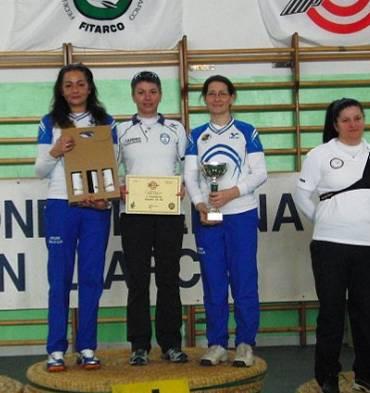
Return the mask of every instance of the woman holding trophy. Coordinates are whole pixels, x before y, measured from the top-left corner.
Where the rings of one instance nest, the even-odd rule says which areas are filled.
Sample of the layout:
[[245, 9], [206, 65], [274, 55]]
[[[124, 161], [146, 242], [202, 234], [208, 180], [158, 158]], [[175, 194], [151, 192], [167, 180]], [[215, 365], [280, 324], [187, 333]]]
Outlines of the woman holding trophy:
[[193, 217], [193, 223], [198, 252], [200, 258], [207, 326], [208, 351], [201, 357], [201, 365], [214, 365], [228, 360], [228, 319], [229, 315], [228, 296], [228, 289], [230, 285], [234, 303], [236, 325], [236, 336], [235, 340], [236, 352], [233, 365], [237, 367], [247, 367], [252, 365], [254, 360], [252, 347], [255, 343], [259, 320], [259, 306], [257, 276], [257, 232], [258, 224], [257, 201], [253, 192], [267, 180], [267, 173], [263, 149], [257, 131], [252, 125], [234, 119], [231, 113], [231, 107], [236, 97], [236, 88], [229, 79], [219, 74], [208, 78], [203, 84], [202, 95], [210, 115], [210, 121], [192, 130], [185, 158], [185, 179], [186, 187], [196, 211]]

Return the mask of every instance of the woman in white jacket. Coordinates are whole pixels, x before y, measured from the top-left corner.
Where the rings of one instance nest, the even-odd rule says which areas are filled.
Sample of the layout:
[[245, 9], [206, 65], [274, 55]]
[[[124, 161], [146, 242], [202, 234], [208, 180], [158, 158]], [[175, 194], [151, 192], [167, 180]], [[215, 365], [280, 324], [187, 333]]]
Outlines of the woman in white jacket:
[[[257, 281], [257, 235], [258, 225], [257, 202], [254, 191], [267, 180], [267, 174], [263, 148], [256, 129], [252, 125], [234, 119], [231, 113], [231, 106], [236, 96], [236, 89], [229, 79], [220, 75], [208, 77], [203, 86], [202, 95], [210, 115], [210, 121], [192, 130], [185, 158], [185, 179], [186, 187], [196, 211], [193, 221], [198, 253], [200, 258], [207, 326], [208, 351], [201, 358], [201, 365], [213, 365], [227, 360], [229, 307], [228, 302], [228, 291], [230, 285], [234, 303], [236, 326], [236, 354], [232, 365], [243, 367], [253, 365], [253, 350], [259, 322], [259, 305]], [[211, 192], [206, 178], [202, 172], [202, 164], [223, 163], [226, 167], [226, 173], [218, 179], [219, 189]], [[207, 215], [209, 206], [220, 210], [223, 215], [223, 222], [211, 221]]]
[[315, 363], [315, 376], [324, 393], [339, 393], [338, 374], [341, 369], [339, 358], [344, 332], [345, 312], [347, 304], [350, 319], [355, 355], [353, 367], [355, 374], [354, 390], [370, 393], [370, 162], [369, 158], [370, 146], [363, 138], [365, 126], [364, 110], [361, 104], [353, 99], [344, 98], [331, 103], [327, 110], [323, 136], [324, 143], [311, 150], [306, 157], [297, 185], [296, 200], [298, 206], [306, 216], [314, 222], [313, 239], [310, 246], [316, 290], [320, 305], [317, 321]]

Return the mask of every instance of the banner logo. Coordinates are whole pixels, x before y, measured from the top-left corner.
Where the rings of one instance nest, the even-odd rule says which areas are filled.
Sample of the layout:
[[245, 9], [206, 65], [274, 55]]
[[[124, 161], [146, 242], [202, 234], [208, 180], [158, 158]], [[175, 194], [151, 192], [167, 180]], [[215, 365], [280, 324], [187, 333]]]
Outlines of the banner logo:
[[358, 32], [365, 29], [370, 26], [369, 0], [357, 0], [351, 4], [340, 5], [333, 0], [290, 0], [283, 10], [280, 15], [283, 16], [304, 13], [317, 25], [321, 28], [327, 31], [338, 34], [350, 34]]
[[133, 0], [74, 0], [74, 3], [79, 12], [86, 17], [91, 19], [102, 20], [112, 20], [118, 18], [124, 14], [130, 6]]
[[70, 42], [76, 47], [95, 49], [139, 50], [154, 49], [166, 49], [175, 47], [182, 35], [182, 10], [177, 1], [171, 0], [58, 0], [51, 1], [42, 0], [14, 1], [14, 19], [6, 49], [13, 50], [47, 50], [61, 48], [63, 43]]
[[312, 7], [316, 7], [320, 5], [321, 4], [323, 0], [290, 0], [281, 13], [281, 16], [307, 12], [308, 9]]

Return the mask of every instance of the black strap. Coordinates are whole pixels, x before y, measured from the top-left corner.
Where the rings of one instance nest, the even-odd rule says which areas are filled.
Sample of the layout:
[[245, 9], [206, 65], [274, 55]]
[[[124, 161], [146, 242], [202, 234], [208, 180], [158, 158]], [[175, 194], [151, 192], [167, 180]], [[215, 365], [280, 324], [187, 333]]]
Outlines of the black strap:
[[341, 193], [353, 190], [359, 189], [370, 188], [370, 154], [369, 152], [368, 158], [365, 165], [361, 179], [360, 179], [349, 186], [343, 189], [335, 191], [331, 191], [324, 193], [319, 196], [320, 201], [323, 201], [329, 199], [338, 194]]

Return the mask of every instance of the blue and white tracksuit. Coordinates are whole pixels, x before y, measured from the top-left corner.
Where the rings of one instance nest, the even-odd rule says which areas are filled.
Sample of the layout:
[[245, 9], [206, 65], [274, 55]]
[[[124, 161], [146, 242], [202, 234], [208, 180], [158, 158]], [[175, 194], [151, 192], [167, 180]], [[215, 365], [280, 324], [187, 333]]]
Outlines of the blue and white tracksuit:
[[[70, 293], [75, 264], [76, 250], [78, 259], [78, 325], [76, 341], [76, 350], [90, 349], [95, 350], [97, 345], [97, 316], [99, 300], [103, 290], [103, 276], [105, 260], [105, 253], [108, 241], [110, 228], [110, 210], [101, 210], [68, 205], [63, 157], [57, 158], [52, 157], [49, 152], [61, 134], [61, 129], [54, 125], [50, 115], [46, 115], [40, 122], [38, 136], [38, 152], [35, 169], [38, 176], [49, 180], [47, 200], [45, 211], [45, 232], [48, 256], [49, 305], [47, 350], [49, 354], [55, 351], [65, 352], [68, 347], [67, 334]], [[96, 125], [89, 113], [71, 115], [71, 119], [76, 127], [84, 127]], [[111, 126], [113, 142], [117, 145], [117, 133], [114, 120], [109, 115], [106, 123]]]
[[230, 286], [235, 308], [236, 332], [235, 344], [244, 343], [254, 345], [259, 322], [258, 276], [256, 256], [257, 250], [257, 231], [258, 225], [257, 202], [253, 192], [268, 178], [262, 146], [256, 129], [249, 124], [232, 119], [229, 123], [222, 127], [209, 123], [194, 129], [190, 136], [185, 159], [185, 183], [193, 204], [203, 203], [208, 204], [209, 186], [200, 169], [201, 163], [214, 161], [227, 163], [227, 172], [218, 180], [219, 190], [226, 189], [237, 186], [241, 195], [220, 208], [223, 215], [223, 222], [216, 225], [206, 226], [201, 224], [197, 212], [193, 216], [194, 231], [200, 260], [204, 294], [204, 303], [206, 311], [208, 345], [228, 346], [228, 291]]

